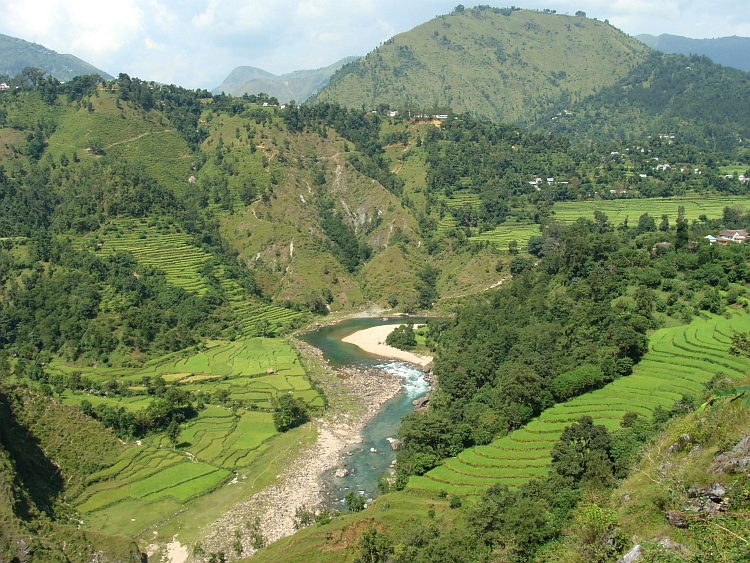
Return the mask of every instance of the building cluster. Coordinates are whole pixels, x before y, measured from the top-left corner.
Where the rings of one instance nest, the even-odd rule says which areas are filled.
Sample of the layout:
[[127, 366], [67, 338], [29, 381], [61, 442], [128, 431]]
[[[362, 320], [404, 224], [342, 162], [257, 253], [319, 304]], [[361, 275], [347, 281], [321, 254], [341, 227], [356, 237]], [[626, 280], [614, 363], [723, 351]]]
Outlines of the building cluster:
[[730, 230], [729, 229], [720, 231], [718, 237], [712, 235], [708, 235], [704, 238], [709, 241], [710, 244], [718, 243], [724, 245], [731, 243], [744, 243], [748, 236], [748, 231], [743, 229], [739, 230]]

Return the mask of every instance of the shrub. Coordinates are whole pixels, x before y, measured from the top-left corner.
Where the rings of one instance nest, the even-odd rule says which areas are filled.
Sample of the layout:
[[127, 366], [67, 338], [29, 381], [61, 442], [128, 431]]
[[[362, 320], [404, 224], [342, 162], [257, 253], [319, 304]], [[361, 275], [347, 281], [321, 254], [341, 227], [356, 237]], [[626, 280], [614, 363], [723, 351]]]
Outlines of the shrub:
[[604, 380], [603, 374], [599, 368], [590, 364], [585, 364], [572, 370], [559, 375], [552, 381], [552, 390], [555, 396], [558, 401], [564, 401], [568, 399], [582, 394], [603, 384]]

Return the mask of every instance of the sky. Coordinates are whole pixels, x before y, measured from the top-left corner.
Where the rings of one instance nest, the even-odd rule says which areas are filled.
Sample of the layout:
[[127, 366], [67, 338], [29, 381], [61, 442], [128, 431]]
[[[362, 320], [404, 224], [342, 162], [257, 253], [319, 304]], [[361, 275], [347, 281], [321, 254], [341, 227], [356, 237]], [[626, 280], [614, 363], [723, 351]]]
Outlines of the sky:
[[[276, 74], [325, 66], [347, 56], [365, 54], [393, 35], [406, 31], [440, 14], [448, 13], [458, 4], [455, 0], [119, 0], [0, 0], [0, 33], [32, 41], [61, 53], [70, 53], [113, 75], [123, 72], [145, 79], [193, 88], [214, 88], [238, 65], [255, 66]], [[528, 0], [518, 6], [530, 9], [552, 9], [560, 13], [573, 13], [582, 9], [590, 17], [605, 19], [631, 35], [667, 33], [697, 38], [737, 35], [750, 37], [750, 12], [746, 0], [537, 0]]]

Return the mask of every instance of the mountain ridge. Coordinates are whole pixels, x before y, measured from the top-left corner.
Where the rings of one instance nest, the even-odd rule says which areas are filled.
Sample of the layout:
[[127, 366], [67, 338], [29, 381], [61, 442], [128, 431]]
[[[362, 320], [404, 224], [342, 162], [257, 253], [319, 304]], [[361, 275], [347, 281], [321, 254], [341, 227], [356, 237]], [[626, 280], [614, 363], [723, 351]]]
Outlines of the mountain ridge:
[[6, 35], [0, 34], [0, 74], [6, 74], [10, 76], [15, 76], [25, 67], [37, 67], [61, 81], [68, 81], [76, 76], [88, 74], [97, 74], [106, 79], [112, 79], [112, 76], [87, 62], [71, 54], [62, 54], [38, 44], [29, 42], [22, 39]]
[[262, 92], [276, 98], [282, 103], [286, 103], [292, 100], [302, 103], [326, 85], [331, 76], [341, 67], [357, 59], [359, 57], [347, 57], [330, 65], [316, 69], [302, 69], [279, 75], [274, 74], [256, 67], [246, 66], [235, 67], [220, 85], [212, 90], [213, 94], [225, 93], [237, 96], [245, 94], [257, 94]]
[[675, 54], [690, 55], [695, 54], [709, 57], [716, 63], [746, 71], [750, 71], [750, 37], [731, 36], [716, 38], [697, 39], [667, 34], [656, 35], [642, 34], [634, 37], [653, 49], [669, 54]]

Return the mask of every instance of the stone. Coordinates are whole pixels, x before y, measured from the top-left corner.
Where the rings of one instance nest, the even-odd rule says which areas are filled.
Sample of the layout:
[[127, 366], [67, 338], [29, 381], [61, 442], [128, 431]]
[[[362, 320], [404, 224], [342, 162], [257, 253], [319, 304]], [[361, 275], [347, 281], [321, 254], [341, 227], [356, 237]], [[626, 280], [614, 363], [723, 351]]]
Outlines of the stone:
[[750, 436], [744, 436], [730, 451], [716, 455], [709, 469], [709, 473], [722, 473], [729, 474], [737, 472], [748, 472], [750, 469]]
[[617, 561], [617, 563], [634, 563], [640, 560], [643, 556], [643, 552], [640, 544], [636, 544], [633, 548], [620, 558]]
[[338, 468], [335, 472], [335, 477], [337, 478], [341, 478], [346, 477], [349, 473], [348, 469], [342, 468]]
[[392, 450], [396, 451], [400, 449], [403, 444], [401, 440], [393, 438], [387, 438], [387, 440], [391, 446]]
[[678, 511], [667, 511], [665, 514], [666, 519], [670, 525], [682, 529], [687, 528], [688, 525], [686, 517], [684, 514]]

